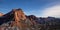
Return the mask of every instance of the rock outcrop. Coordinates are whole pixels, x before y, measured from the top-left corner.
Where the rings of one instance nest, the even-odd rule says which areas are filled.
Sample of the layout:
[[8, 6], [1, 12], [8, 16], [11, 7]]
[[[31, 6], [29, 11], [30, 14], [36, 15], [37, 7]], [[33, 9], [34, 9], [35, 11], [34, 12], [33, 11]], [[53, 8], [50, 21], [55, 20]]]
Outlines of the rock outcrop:
[[39, 19], [37, 17], [33, 15], [29, 15], [28, 17], [27, 15], [27, 20], [28, 18], [31, 22], [31, 25], [35, 25], [36, 24], [35, 20]]
[[4, 15], [4, 14], [0, 12], [0, 17]]

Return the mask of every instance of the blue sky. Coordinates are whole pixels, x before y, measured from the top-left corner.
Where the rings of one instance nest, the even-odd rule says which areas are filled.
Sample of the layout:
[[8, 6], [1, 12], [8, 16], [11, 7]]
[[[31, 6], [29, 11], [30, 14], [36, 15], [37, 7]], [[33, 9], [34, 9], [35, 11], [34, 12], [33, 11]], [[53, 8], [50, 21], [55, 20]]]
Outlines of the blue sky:
[[[12, 9], [14, 9], [14, 8], [20, 8], [23, 9], [24, 13], [27, 15], [31, 15], [31, 14], [39, 17], [43, 17], [43, 16], [46, 17], [46, 16], [56, 16], [56, 17], [60, 16], [60, 14], [57, 15], [53, 13], [57, 13], [59, 11], [59, 13], [60, 13], [60, 11], [59, 11], [60, 10], [60, 0], [0, 0], [0, 12], [1, 12], [5, 14], [12, 10]], [[53, 12], [52, 13], [55, 15], [52, 15], [52, 14], [49, 15], [50, 12], [53, 10]], [[53, 8], [57, 10], [53, 10]], [[57, 11], [58, 8], [59, 8], [59, 10]], [[57, 11], [57, 12], [54, 12], [54, 11]], [[57, 9], [55, 7], [57, 7]], [[46, 11], [47, 13], [45, 13]], [[51, 9], [51, 10], [48, 9]], [[49, 11], [50, 11], [50, 12]]]

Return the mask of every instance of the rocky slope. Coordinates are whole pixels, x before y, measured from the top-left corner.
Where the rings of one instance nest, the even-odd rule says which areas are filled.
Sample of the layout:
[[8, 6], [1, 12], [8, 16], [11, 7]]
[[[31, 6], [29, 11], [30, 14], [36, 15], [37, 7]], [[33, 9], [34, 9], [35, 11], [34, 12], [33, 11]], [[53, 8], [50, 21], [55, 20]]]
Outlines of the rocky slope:
[[13, 10], [4, 15], [1, 14], [0, 21], [0, 30], [58, 30], [56, 29], [60, 30], [60, 19], [58, 18], [51, 17], [43, 18], [41, 17], [39, 18], [33, 15], [28, 15], [30, 16], [25, 15], [23, 11], [21, 10], [23, 9], [18, 8], [20, 9], [11, 9]]
[[[3, 29], [4, 30], [5, 29], [6, 30], [6, 29], [10, 29], [11, 28], [11, 30], [14, 30], [16, 28], [16, 30], [19, 29], [19, 30], [28, 30], [29, 29], [29, 30], [32, 30], [31, 26], [32, 26], [37, 23], [35, 21], [33, 21], [33, 19], [25, 15], [24, 12], [22, 11], [22, 9], [19, 8], [19, 9], [12, 9], [13, 10], [8, 13], [0, 17], [0, 29]], [[12, 28], [14, 28], [12, 29]], [[27, 18], [28, 17], [28, 18]], [[32, 20], [31, 19], [32, 19]]]

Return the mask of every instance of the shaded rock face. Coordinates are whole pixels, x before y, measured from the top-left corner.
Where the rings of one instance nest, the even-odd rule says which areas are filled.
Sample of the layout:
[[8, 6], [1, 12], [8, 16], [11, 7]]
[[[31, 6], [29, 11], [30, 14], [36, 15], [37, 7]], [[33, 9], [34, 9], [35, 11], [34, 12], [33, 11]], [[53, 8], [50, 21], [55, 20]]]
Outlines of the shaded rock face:
[[33, 15], [29, 15], [28, 17], [27, 15], [27, 20], [28, 18], [31, 22], [31, 25], [35, 25], [36, 24], [35, 20], [39, 19], [37, 17]]
[[38, 18], [37, 17], [33, 15], [31, 15], [27, 16], [28, 19], [33, 20], [37, 20]]

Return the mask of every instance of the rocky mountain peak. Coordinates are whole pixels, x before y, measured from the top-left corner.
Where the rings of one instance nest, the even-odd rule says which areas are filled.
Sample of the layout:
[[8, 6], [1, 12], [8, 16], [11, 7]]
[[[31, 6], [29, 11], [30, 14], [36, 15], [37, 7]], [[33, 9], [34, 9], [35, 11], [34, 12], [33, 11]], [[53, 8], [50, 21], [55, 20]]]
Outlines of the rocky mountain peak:
[[18, 20], [18, 19], [21, 20], [25, 20], [26, 18], [24, 12], [23, 13], [22, 9], [18, 8], [20, 9], [13, 9], [14, 17], [14, 18]]
[[20, 22], [27, 19], [26, 18], [26, 17], [23, 11], [21, 10], [23, 9], [18, 8], [20, 9], [13, 9], [12, 12], [14, 13], [12, 13], [14, 17], [13, 16], [14, 20], [14, 23], [13, 21], [14, 25], [12, 23], [10, 24], [14, 26], [15, 25], [20, 27], [21, 29], [22, 24]]

